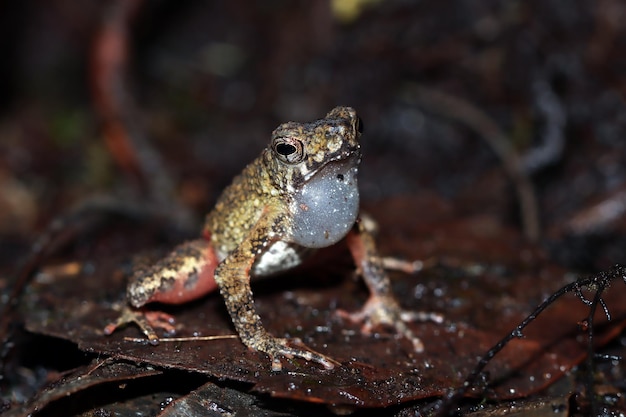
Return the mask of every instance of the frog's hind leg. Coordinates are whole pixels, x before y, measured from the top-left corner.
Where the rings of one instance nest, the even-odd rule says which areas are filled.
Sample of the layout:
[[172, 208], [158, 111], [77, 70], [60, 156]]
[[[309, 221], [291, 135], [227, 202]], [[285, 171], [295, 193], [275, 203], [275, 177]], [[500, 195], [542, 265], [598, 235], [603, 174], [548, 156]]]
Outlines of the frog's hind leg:
[[403, 310], [392, 293], [390, 280], [384, 269], [410, 270], [414, 271], [415, 266], [408, 263], [391, 264], [378, 254], [372, 232], [368, 226], [368, 221], [356, 223], [354, 227], [348, 234], [346, 240], [358, 271], [363, 278], [370, 292], [369, 299], [360, 311], [350, 313], [343, 311], [337, 312], [340, 316], [355, 322], [363, 323], [362, 331], [365, 335], [371, 333], [373, 328], [379, 325], [386, 325], [394, 328], [398, 334], [402, 335], [411, 341], [416, 352], [421, 352], [425, 349], [422, 342], [408, 327], [406, 322], [417, 321], [431, 321], [439, 323], [443, 322], [443, 315], [433, 312], [416, 312]]
[[198, 239], [180, 244], [164, 258], [151, 265], [145, 265], [137, 264], [127, 288], [127, 300], [129, 305], [124, 306], [117, 320], [107, 325], [104, 330], [105, 335], [112, 334], [117, 328], [129, 323], [134, 323], [141, 329], [151, 343], [158, 344], [158, 338], [154, 328], [162, 329], [168, 334], [175, 334], [174, 317], [164, 312], [149, 310], [144, 307], [147, 303], [158, 302], [169, 304], [181, 304], [201, 297], [217, 289], [214, 277], [215, 268], [218, 262], [216, 255], [208, 240], [204, 239]]
[[199, 298], [218, 289], [214, 277], [214, 272], [218, 261], [214, 250], [208, 241], [204, 239], [196, 239], [179, 245], [165, 257], [153, 264], [146, 267], [139, 266], [134, 272], [127, 288], [127, 298], [132, 307], [139, 308], [148, 303], [157, 302], [168, 304], [182, 304]]

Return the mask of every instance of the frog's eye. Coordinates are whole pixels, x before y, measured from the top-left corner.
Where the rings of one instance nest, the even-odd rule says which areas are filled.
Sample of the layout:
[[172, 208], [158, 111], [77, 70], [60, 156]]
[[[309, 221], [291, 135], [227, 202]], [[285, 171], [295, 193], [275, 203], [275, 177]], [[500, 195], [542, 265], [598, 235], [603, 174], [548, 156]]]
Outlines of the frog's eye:
[[298, 150], [297, 149], [294, 145], [285, 143], [280, 143], [276, 145], [276, 150], [279, 154], [284, 156], [288, 156], [296, 152]]
[[358, 132], [358, 133], [362, 134], [364, 130], [364, 126], [363, 122], [361, 118], [357, 116], [356, 122], [355, 125], [356, 129]]
[[276, 154], [278, 158], [284, 162], [291, 164], [295, 164], [300, 162], [305, 159], [304, 148], [302, 142], [298, 140], [291, 138], [277, 138], [274, 142], [273, 149]]

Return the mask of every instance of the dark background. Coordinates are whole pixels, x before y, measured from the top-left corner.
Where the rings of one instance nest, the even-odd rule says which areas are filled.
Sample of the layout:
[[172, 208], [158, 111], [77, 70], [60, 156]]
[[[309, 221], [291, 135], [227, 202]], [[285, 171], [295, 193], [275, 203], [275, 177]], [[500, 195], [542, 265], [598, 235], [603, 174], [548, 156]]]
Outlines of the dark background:
[[[139, 2], [129, 22], [125, 93], [133, 100], [132, 122], [163, 159], [162, 170], [172, 177], [176, 197], [199, 214], [209, 209], [220, 190], [266, 143], [273, 128], [283, 121], [318, 119], [336, 104], [356, 107], [365, 122], [364, 157], [361, 179], [364, 200], [380, 200], [392, 195], [429, 192], [453, 200], [467, 211], [494, 215], [507, 224], [519, 228], [515, 194], [495, 153], [480, 134], [448, 117], [436, 114], [416, 101], [414, 87], [418, 84], [468, 101], [499, 126], [522, 159], [549, 139], [545, 129], [551, 120], [538, 108], [542, 92], [552, 94], [565, 116], [562, 152], [554, 154], [542, 168], [528, 172], [537, 189], [542, 231], [561, 239], [567, 222], [587, 208], [618, 195], [625, 181], [626, 135], [624, 30], [620, 23], [625, 7], [619, 0], [587, 1], [370, 1], [342, 20], [327, 2], [269, 1], [255, 4], [245, 1], [173, 1]], [[94, 110], [94, 44], [113, 7], [110, 2], [45, 1], [1, 2], [0, 7], [0, 182], [0, 234], [31, 234], [68, 206], [97, 193], [117, 193], [134, 185], [112, 158], [103, 141], [103, 116]], [[619, 260], [612, 255], [602, 266]]]
[[[624, 261], [626, 191], [626, 5], [622, 0], [426, 0], [334, 1], [267, 0], [259, 3], [242, 0], [204, 1], [112, 1], [26, 0], [18, 2], [0, 1], [0, 287], [7, 292], [21, 260], [51, 220], [81, 203], [104, 195], [177, 213], [191, 212], [190, 230], [196, 230], [224, 186], [266, 145], [272, 129], [285, 120], [307, 121], [319, 118], [337, 104], [355, 107], [365, 123], [360, 181], [364, 205], [383, 205], [390, 199], [428, 195], [453, 207], [458, 216], [482, 216], [523, 236], [524, 226], [515, 182], [510, 179], [510, 162], [503, 162], [486, 132], [472, 125], [477, 119], [499, 128], [498, 139], [519, 164], [521, 175], [535, 187], [540, 235], [536, 241], [551, 259], [574, 271], [594, 272]], [[106, 129], [119, 120], [136, 147], [137, 162], [127, 163], [111, 146]], [[105, 71], [110, 59], [97, 48], [110, 33], [129, 48], [119, 70]], [[438, 93], [455, 100], [449, 106], [437, 106]], [[405, 212], [410, 219], [425, 213]]]

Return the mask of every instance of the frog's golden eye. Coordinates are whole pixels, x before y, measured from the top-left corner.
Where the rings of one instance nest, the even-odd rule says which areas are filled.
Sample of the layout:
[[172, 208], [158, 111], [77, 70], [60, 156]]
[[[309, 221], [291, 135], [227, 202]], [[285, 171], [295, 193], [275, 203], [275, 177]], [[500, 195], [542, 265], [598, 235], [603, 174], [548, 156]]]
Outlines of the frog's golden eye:
[[357, 116], [356, 122], [355, 123], [355, 127], [359, 134], [362, 134], [364, 130], [364, 126], [363, 122], [361, 118]]
[[277, 138], [274, 142], [273, 149], [279, 159], [286, 163], [293, 164], [299, 163], [305, 159], [304, 147], [301, 141], [296, 139], [290, 138]]

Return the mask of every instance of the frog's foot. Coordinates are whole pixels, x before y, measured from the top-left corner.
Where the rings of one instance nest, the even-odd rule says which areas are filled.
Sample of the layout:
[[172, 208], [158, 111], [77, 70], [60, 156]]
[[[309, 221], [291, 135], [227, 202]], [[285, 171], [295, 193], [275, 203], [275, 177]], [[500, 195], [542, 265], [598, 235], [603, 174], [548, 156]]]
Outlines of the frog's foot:
[[382, 257], [381, 261], [383, 268], [389, 271], [397, 271], [402, 272], [408, 274], [413, 274], [419, 272], [425, 268], [425, 264], [422, 260], [408, 261], [400, 258], [392, 257]]
[[423, 343], [408, 327], [406, 323], [416, 321], [432, 321], [436, 323], [442, 323], [444, 319], [443, 315], [433, 312], [416, 312], [404, 310], [399, 306], [396, 300], [391, 297], [387, 297], [372, 295], [360, 311], [350, 313], [343, 310], [338, 310], [337, 313], [342, 318], [347, 319], [353, 322], [362, 323], [361, 332], [366, 335], [371, 334], [373, 329], [379, 325], [388, 326], [394, 328], [397, 333], [412, 342], [415, 352], [421, 353], [424, 349]]
[[264, 334], [256, 337], [247, 344], [251, 349], [263, 352], [270, 356], [273, 372], [280, 372], [282, 369], [282, 364], [280, 360], [280, 356], [288, 358], [300, 357], [308, 361], [318, 363], [328, 370], [332, 369], [336, 366], [341, 366], [341, 364], [331, 358], [313, 350], [304, 345], [300, 339], [296, 338], [292, 339], [280, 338], [276, 338], [268, 334]]
[[401, 258], [385, 256], [380, 258], [381, 263], [383, 268], [388, 271], [396, 271], [408, 274], [414, 274], [433, 267], [437, 265], [439, 261], [435, 258], [430, 258], [423, 260], [408, 261]]
[[156, 345], [159, 343], [159, 338], [154, 329], [157, 328], [164, 330], [168, 334], [174, 334], [176, 330], [174, 325], [175, 321], [174, 317], [166, 313], [158, 311], [148, 311], [132, 309], [130, 306], [124, 306], [118, 318], [113, 322], [108, 324], [103, 331], [105, 335], [110, 335], [118, 328], [130, 323], [137, 325], [147, 338], [151, 344]]

